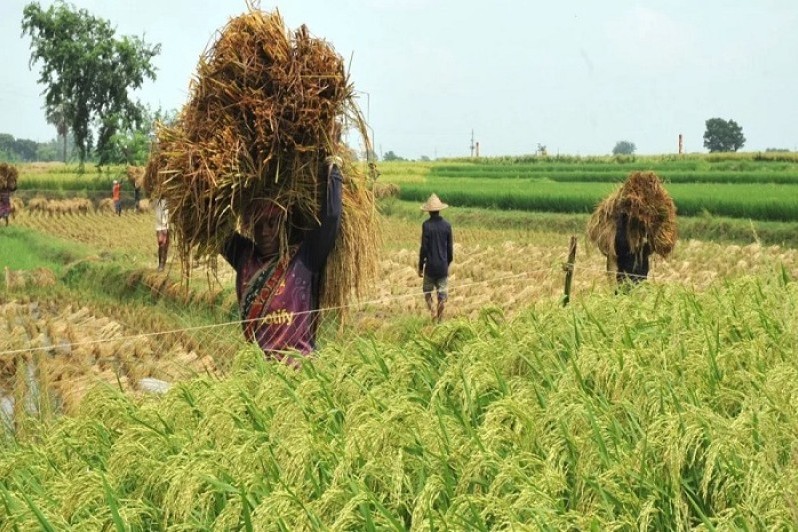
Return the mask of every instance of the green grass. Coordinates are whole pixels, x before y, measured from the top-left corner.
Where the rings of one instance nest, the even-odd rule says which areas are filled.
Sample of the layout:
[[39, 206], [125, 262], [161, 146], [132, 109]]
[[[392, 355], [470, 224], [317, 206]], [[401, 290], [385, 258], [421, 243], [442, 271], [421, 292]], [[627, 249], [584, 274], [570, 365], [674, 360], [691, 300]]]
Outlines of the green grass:
[[0, 257], [0, 270], [6, 267], [12, 270], [30, 270], [42, 267], [49, 268], [57, 274], [61, 273], [66, 265], [88, 255], [89, 251], [86, 247], [74, 242], [66, 242], [40, 233], [31, 229], [15, 226], [13, 222], [7, 227], [0, 221], [0, 238], [2, 242], [2, 253]]

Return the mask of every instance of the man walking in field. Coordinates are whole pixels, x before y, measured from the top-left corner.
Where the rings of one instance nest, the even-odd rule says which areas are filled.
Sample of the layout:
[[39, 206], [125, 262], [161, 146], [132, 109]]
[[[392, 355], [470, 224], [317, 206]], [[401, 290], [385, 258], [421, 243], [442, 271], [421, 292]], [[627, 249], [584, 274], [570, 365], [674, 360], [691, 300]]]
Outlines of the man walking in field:
[[[423, 222], [418, 268], [418, 275], [424, 279], [422, 287], [427, 306], [433, 321], [440, 323], [444, 314], [445, 304], [448, 297], [448, 269], [453, 259], [453, 241], [451, 225], [440, 215], [440, 211], [449, 206], [443, 202], [433, 193], [421, 207], [421, 210], [429, 213], [429, 218]], [[433, 308], [432, 290], [437, 290], [437, 307]]]

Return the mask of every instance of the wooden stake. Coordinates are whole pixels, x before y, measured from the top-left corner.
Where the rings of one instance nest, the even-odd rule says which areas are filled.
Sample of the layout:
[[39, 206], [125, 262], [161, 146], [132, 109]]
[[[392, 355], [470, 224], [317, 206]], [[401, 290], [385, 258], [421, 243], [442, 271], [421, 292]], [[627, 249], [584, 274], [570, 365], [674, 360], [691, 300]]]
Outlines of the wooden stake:
[[564, 294], [563, 301], [563, 306], [567, 306], [570, 300], [570, 294], [571, 290], [575, 259], [577, 247], [577, 236], [571, 236], [570, 238], [569, 251], [567, 263], [563, 264], [563, 269], [566, 273], [565, 278]]

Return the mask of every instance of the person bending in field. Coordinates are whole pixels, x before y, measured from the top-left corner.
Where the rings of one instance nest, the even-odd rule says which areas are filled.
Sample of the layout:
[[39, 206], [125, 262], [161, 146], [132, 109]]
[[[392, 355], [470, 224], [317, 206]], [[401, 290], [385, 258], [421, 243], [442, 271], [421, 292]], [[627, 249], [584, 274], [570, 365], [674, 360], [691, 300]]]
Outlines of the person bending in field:
[[630, 217], [625, 213], [621, 213], [616, 217], [615, 250], [617, 259], [616, 280], [619, 286], [629, 286], [645, 280], [649, 272], [649, 258], [653, 249], [647, 238], [638, 251], [633, 251], [629, 237], [631, 224], [640, 223]]
[[[317, 226], [304, 231], [290, 225], [291, 215], [268, 199], [256, 201], [250, 207], [244, 221], [251, 231], [253, 241], [235, 232], [227, 241], [222, 255], [236, 271], [236, 289], [245, 337], [256, 342], [269, 357], [298, 369], [302, 357], [308, 355], [314, 350], [318, 316], [320, 285], [328, 255], [332, 249], [340, 227], [342, 210], [342, 177], [339, 158], [328, 158], [322, 171], [326, 176], [326, 185], [322, 194]], [[283, 223], [289, 230], [289, 253], [280, 258], [279, 229]]]
[[[453, 259], [453, 241], [451, 224], [440, 215], [440, 211], [449, 206], [442, 202], [435, 193], [428, 198], [426, 203], [421, 206], [421, 210], [429, 213], [429, 218], [423, 222], [418, 268], [418, 275], [423, 278], [422, 288], [424, 293], [426, 304], [433, 320], [440, 323], [443, 317], [446, 301], [448, 297], [448, 269]], [[433, 306], [432, 290], [437, 290], [437, 307]]]

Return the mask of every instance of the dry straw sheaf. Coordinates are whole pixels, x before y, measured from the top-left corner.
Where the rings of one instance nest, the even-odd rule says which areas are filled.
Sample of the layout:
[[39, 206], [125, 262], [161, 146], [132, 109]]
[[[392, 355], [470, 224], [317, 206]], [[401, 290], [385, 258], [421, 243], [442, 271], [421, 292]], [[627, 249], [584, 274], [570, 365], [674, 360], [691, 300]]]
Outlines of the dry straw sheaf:
[[140, 166], [127, 166], [126, 171], [127, 178], [130, 183], [135, 187], [140, 188], [144, 186], [144, 182], [145, 172], [146, 167]]
[[114, 212], [115, 208], [114, 205], [114, 200], [111, 198], [102, 198], [98, 203], [97, 210], [104, 212]]
[[75, 214], [86, 214], [94, 210], [93, 202], [86, 198], [60, 199], [48, 199], [37, 195], [28, 202], [28, 211], [32, 213], [44, 213], [52, 215]]
[[[188, 273], [193, 260], [206, 257], [212, 269], [226, 239], [237, 229], [254, 201], [269, 200], [288, 213], [294, 226], [311, 227], [319, 222], [317, 216], [326, 179], [326, 158], [349, 150], [339, 149], [340, 124], [355, 128], [368, 144], [365, 122], [358, 107], [341, 58], [327, 41], [312, 37], [305, 26], [289, 34], [278, 11], [264, 12], [250, 7], [248, 12], [229, 21], [219, 34], [217, 40], [201, 58], [190, 91], [190, 98], [173, 125], [158, 124], [158, 143], [148, 162], [144, 183], [148, 192], [167, 201], [184, 272]], [[377, 241], [374, 199], [364, 174], [349, 160], [344, 160], [343, 214], [340, 233], [327, 265], [321, 303], [325, 306], [343, 306], [353, 292], [361, 293], [376, 270]], [[281, 253], [288, 252], [288, 223], [281, 227]]]
[[596, 245], [605, 256], [615, 257], [615, 246], [616, 220], [619, 215], [626, 214], [632, 222], [629, 225], [629, 240], [631, 251], [637, 254], [647, 241], [655, 253], [665, 258], [672, 252], [678, 237], [676, 222], [676, 208], [672, 199], [658, 177], [654, 172], [633, 172], [628, 176], [627, 180], [599, 204], [588, 222], [587, 231], [589, 239]]
[[394, 197], [399, 197], [400, 189], [399, 185], [392, 183], [374, 183], [373, 188], [374, 194], [376, 199], [382, 199]]
[[1, 161], [0, 166], [0, 191], [14, 191], [17, 189], [18, 177], [18, 170], [15, 166]]

